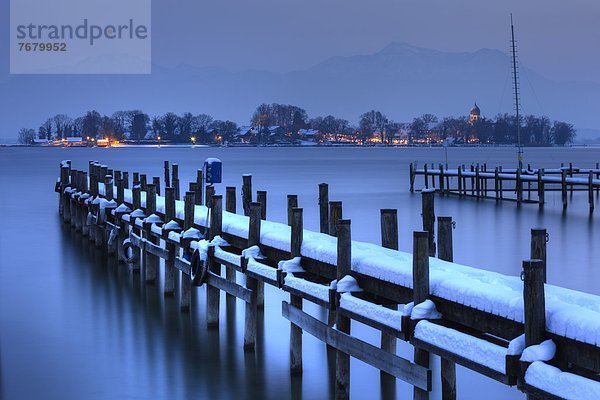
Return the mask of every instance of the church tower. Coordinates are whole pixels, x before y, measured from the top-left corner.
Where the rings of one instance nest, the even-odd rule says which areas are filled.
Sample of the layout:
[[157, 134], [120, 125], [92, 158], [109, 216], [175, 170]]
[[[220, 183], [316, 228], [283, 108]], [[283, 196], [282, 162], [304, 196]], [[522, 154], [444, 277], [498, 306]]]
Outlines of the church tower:
[[481, 119], [481, 114], [480, 109], [477, 105], [476, 102], [472, 108], [471, 107], [470, 114], [470, 124], [473, 125]]

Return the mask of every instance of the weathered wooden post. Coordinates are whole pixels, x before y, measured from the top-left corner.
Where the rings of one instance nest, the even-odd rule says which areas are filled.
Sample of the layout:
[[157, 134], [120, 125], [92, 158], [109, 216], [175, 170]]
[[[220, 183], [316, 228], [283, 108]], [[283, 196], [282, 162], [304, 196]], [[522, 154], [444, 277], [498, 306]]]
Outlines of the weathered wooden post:
[[425, 189], [427, 189], [429, 188], [428, 177], [428, 170], [427, 163], [424, 163], [423, 171], [424, 179]]
[[414, 171], [415, 167], [412, 162], [411, 164], [410, 162], [409, 169], [410, 188], [410, 193], [414, 192], [414, 187], [415, 173]]
[[242, 204], [245, 216], [248, 216], [250, 211], [250, 205], [252, 202], [252, 174], [244, 174], [242, 177], [243, 181], [242, 186]]
[[[228, 186], [230, 187], [226, 187], [226, 194], [225, 207], [226, 211], [235, 214], [237, 210], [236, 203], [236, 187]], [[236, 282], [236, 270], [233, 268], [226, 268], [226, 279], [232, 282]], [[228, 302], [235, 301], [235, 296], [228, 294], [227, 293], [226, 298]]]
[[[165, 260], [164, 283], [164, 295], [173, 295], [175, 288], [175, 268], [176, 246], [168, 242], [167, 241], [166, 246], [169, 256], [167, 260]], [[165, 187], [165, 224], [175, 219], [176, 213], [176, 208], [174, 188], [170, 187]], [[166, 164], [167, 168], [168, 164]]]
[[178, 164], [174, 163], [172, 165], [172, 185], [175, 190], [175, 198], [176, 200], [180, 200], [180, 190], [179, 171]]
[[[246, 303], [245, 318], [244, 349], [248, 351], [254, 351], [256, 338], [257, 320], [257, 300], [256, 296], [257, 280], [246, 275], [246, 288], [253, 292], [252, 301]], [[248, 205], [249, 218], [248, 247], [251, 247], [259, 244], [260, 240], [260, 229], [261, 225], [260, 212], [260, 203], [253, 202]]]
[[129, 189], [130, 188], [129, 183], [129, 173], [128, 171], [124, 171], [122, 176], [123, 182], [123, 186], [125, 189]]
[[113, 177], [111, 174], [106, 174], [104, 178], [105, 188], [105, 197], [108, 201], [113, 200], [114, 196]]
[[[132, 193], [132, 202], [133, 210], [141, 209], [141, 187], [138, 181], [134, 180], [133, 184]], [[132, 250], [133, 262], [130, 267], [132, 271], [137, 271], [140, 269], [141, 253], [140, 249], [133, 245]], [[135, 224], [135, 218], [131, 218], [132, 232], [141, 238], [141, 230]], [[127, 254], [124, 255], [127, 257]], [[135, 180], [135, 173], [134, 178]]]
[[[428, 299], [429, 293], [429, 258], [430, 252], [429, 248], [430, 238], [429, 232], [423, 231], [415, 231], [413, 234], [413, 301], [416, 306]], [[429, 352], [415, 347], [414, 352], [414, 362], [419, 365], [429, 369]], [[413, 395], [414, 400], [427, 400], [429, 396], [428, 392], [414, 386]]]
[[[83, 204], [80, 209], [81, 224], [81, 228], [82, 234], [85, 237], [89, 235], [89, 227], [87, 224], [87, 208]], [[84, 171], [82, 173], [82, 191], [84, 194], [89, 192], [88, 177], [88, 173]]]
[[[598, 180], [600, 180], [600, 163], [596, 162], [595, 167], [596, 172], [595, 177]], [[600, 190], [600, 186], [599, 184], [596, 188], [597, 195]]]
[[[503, 182], [502, 177], [499, 176], [499, 189], [500, 199], [503, 199]], [[501, 174], [503, 169], [501, 165], [500, 167], [498, 167], [499, 174]]]
[[436, 253], [435, 238], [435, 224], [434, 195], [434, 191], [422, 191], [422, 214], [423, 230], [429, 232], [429, 247], [430, 256], [434, 257]]
[[546, 283], [547, 281], [547, 245], [548, 235], [546, 229], [542, 228], [531, 228], [531, 250], [530, 255], [531, 259], [540, 260], [543, 262], [543, 282]]
[[439, 191], [441, 195], [444, 195], [445, 191], [444, 176], [444, 171], [443, 166], [440, 162], [439, 167]]
[[342, 219], [342, 201], [330, 201], [329, 206], [329, 235], [333, 236], [337, 236], [337, 227]]
[[[256, 202], [261, 203], [261, 220], [266, 220], [267, 208], [267, 191], [257, 191], [257, 195]], [[257, 305], [260, 309], [264, 308], [264, 281], [257, 280], [256, 294], [257, 298]], [[289, 208], [288, 210], [288, 216], [289, 214]]]
[[213, 186], [207, 186], [205, 189], [205, 197], [206, 207], [211, 208], [211, 200], [215, 193], [215, 187]]
[[[380, 212], [381, 238], [381, 245], [386, 248], [396, 250], [399, 248], [398, 226], [397, 209], [381, 209]], [[397, 338], [393, 335], [382, 332], [381, 335], [381, 348], [386, 351], [392, 354], [396, 354], [397, 346]], [[381, 371], [379, 376], [384, 379], [395, 379], [393, 376]], [[387, 308], [397, 310], [397, 305], [391, 305]]]
[[140, 181], [141, 191], [146, 192], [147, 188], [147, 175], [145, 174], [141, 174], [140, 177]]
[[160, 177], [153, 177], [153, 184], [155, 187], [157, 197], [161, 195], [160, 178]]
[[[337, 230], [337, 277], [338, 281], [345, 276], [350, 274], [351, 268], [351, 221], [342, 219], [338, 221]], [[335, 398], [338, 400], [349, 399], [350, 379], [350, 356], [342, 351], [336, 350], [336, 375]], [[351, 320], [347, 317], [340, 314], [342, 313], [336, 313], [336, 327], [338, 331], [349, 334], [351, 330]]]
[[[292, 322], [290, 329], [290, 370], [292, 374], [302, 374], [302, 329], [294, 324]], [[303, 210], [300, 208], [295, 208], [292, 210], [291, 233], [291, 258], [297, 257], [301, 257], [301, 249], [303, 237]], [[302, 297], [290, 294], [290, 301], [291, 305], [301, 310], [303, 306]]]
[[594, 200], [593, 193], [594, 189], [593, 182], [593, 173], [594, 172], [590, 171], [588, 177], [588, 192], [589, 212], [593, 214], [594, 208]]
[[236, 187], [234, 186], [227, 186], [226, 189], [225, 210], [228, 212], [233, 213], [235, 214], [237, 210], [236, 197]]
[[[184, 230], [187, 230], [193, 227], [195, 210], [195, 200], [198, 196], [192, 192], [187, 192], [185, 197], [184, 208]], [[190, 274], [181, 273], [181, 288], [180, 309], [183, 311], [189, 311], [191, 302], [191, 279]], [[189, 249], [184, 251], [184, 257], [190, 261], [192, 252]]]
[[[206, 289], [207, 299], [207, 323], [208, 327], [218, 328], [219, 322], [220, 294], [220, 289], [207, 285]], [[211, 240], [218, 236], [222, 235], [222, 195], [212, 195], [210, 206], [211, 209], [210, 214], [210, 222], [209, 239]], [[212, 259], [211, 258], [209, 267], [211, 272], [218, 276], [221, 276], [221, 265]]]
[[461, 198], [463, 195], [463, 181], [462, 172], [462, 168], [459, 164], [457, 173], [458, 185], [458, 193]]
[[203, 203], [203, 195], [204, 179], [203, 170], [198, 168], [197, 173], [197, 179], [196, 177], [197, 188], [196, 195], [195, 204], [200, 205], [204, 204]]
[[516, 174], [516, 189], [517, 203], [519, 203], [520, 204], [523, 200], [523, 190], [521, 176], [521, 169], [517, 167]]
[[[569, 171], [568, 175], [570, 179], [571, 177], [572, 179], [574, 171], [573, 170], [573, 164], [571, 163], [569, 163]], [[573, 190], [574, 186], [572, 182], [570, 185], [570, 196], [574, 195], [573, 194]]]
[[527, 346], [535, 345], [541, 343], [545, 338], [545, 298], [544, 291], [543, 260], [527, 260], [523, 262], [523, 274], [524, 284], [523, 286], [524, 308], [525, 341]]
[[478, 164], [477, 165], [475, 171], [475, 175], [476, 197], [479, 199], [481, 196], [481, 187], [480, 168]]
[[[438, 227], [438, 234], [437, 238], [438, 248], [438, 258], [449, 262], [453, 262], [453, 237], [452, 233], [454, 225], [451, 217], [437, 217]], [[456, 368], [455, 363], [442, 357], [441, 360], [441, 371], [442, 393], [442, 400], [452, 400], [456, 399]]]
[[287, 195], [287, 222], [288, 226], [291, 226], [292, 222], [293, 214], [293, 209], [298, 207], [298, 199], [297, 195]]
[[117, 191], [117, 204], [121, 205], [122, 204], [123, 204], [125, 200], [124, 189], [125, 191], [124, 183], [122, 178], [121, 178], [116, 181]]
[[261, 204], [261, 219], [266, 221], [267, 217], [267, 192], [265, 191], [257, 191], [257, 200], [255, 200]]
[[566, 174], [566, 170], [562, 169], [561, 172], [561, 194], [562, 199], [563, 211], [567, 209], [567, 193]]
[[170, 179], [170, 171], [169, 162], [170, 161], [166, 160], [164, 162], [164, 177], [165, 187], [169, 187], [171, 186]]
[[537, 174], [537, 179], [538, 199], [540, 207], [544, 206], [545, 200], [545, 187], [543, 179], [544, 175], [544, 168], [539, 168]]
[[495, 167], [494, 172], [494, 182], [495, 198], [497, 202], [499, 199], [499, 172], [498, 167]]
[[470, 179], [471, 183], [471, 195], [473, 196], [475, 193], [475, 175], [475, 168], [473, 164], [471, 164], [470, 169], [470, 171], [472, 175]]
[[[145, 279], [146, 283], [153, 284], [155, 283], [159, 266], [159, 259], [154, 255], [146, 251], [144, 255], [145, 273]], [[146, 215], [148, 216], [156, 213], [156, 184], [146, 184]], [[145, 232], [148, 241], [153, 244], [157, 244], [159, 240], [152, 235], [152, 234]]]
[[[328, 233], [329, 229], [329, 200], [328, 183], [319, 183], [319, 211], [320, 219], [319, 217], [320, 225], [320, 233]], [[411, 192], [413, 191], [412, 189], [413, 181], [411, 177]], [[411, 174], [412, 172], [412, 163], [411, 165]]]

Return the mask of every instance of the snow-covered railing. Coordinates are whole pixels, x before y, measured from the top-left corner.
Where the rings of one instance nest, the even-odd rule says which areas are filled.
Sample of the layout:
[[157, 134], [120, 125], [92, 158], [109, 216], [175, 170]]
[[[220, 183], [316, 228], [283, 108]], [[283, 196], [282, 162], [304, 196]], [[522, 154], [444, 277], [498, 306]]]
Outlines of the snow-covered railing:
[[[421, 169], [411, 162], [410, 167], [410, 192], [414, 191], [416, 177], [420, 175], [424, 177], [424, 189], [431, 189], [443, 194], [456, 194], [460, 196], [474, 196], [478, 198], [493, 198], [497, 200], [515, 200], [519, 202], [531, 202], [538, 203], [541, 207], [545, 202], [545, 193], [551, 191], [561, 191], [563, 208], [567, 208], [567, 192], [584, 191], [588, 193], [588, 199], [590, 214], [594, 209], [594, 201], [593, 192], [599, 193], [600, 189], [600, 166], [597, 162], [595, 168], [577, 168], [572, 166], [553, 169], [535, 169], [530, 167], [519, 169], [497, 167], [488, 171], [487, 165], [471, 165], [468, 171], [463, 164], [454, 170], [442, 165], [429, 168], [426, 163]], [[537, 197], [532, 200], [532, 192]], [[516, 197], [510, 197], [513, 192]]]
[[[218, 300], [215, 307], [215, 291], [221, 290], [246, 302], [249, 315], [260, 302], [260, 283], [272, 284], [290, 293], [293, 304], [284, 305], [284, 315], [294, 324], [327, 342], [340, 346], [348, 354], [364, 360], [389, 373], [408, 379], [417, 387], [428, 389], [431, 383], [424, 379], [425, 367], [377, 352], [378, 361], [373, 359], [373, 349], [339, 333], [349, 334], [349, 319], [360, 321], [396, 338], [400, 338], [505, 383], [514, 384], [517, 375], [507, 367], [511, 359], [517, 363], [521, 351], [510, 353], [513, 340], [527, 330], [527, 325], [535, 325], [539, 336], [552, 339], [558, 349], [548, 365], [560, 366], [573, 365], [596, 373], [600, 372], [600, 297], [549, 285], [542, 285], [541, 312], [533, 319], [526, 300], [529, 286], [518, 277], [508, 276], [427, 256], [429, 250], [411, 254], [373, 244], [350, 240], [350, 225], [335, 224], [338, 236], [302, 229], [302, 210], [293, 207], [289, 209], [291, 225], [261, 220], [262, 204], [247, 202], [250, 216], [236, 215], [230, 201], [235, 192], [227, 191], [227, 212], [221, 209], [222, 196], [214, 195], [209, 207], [199, 204], [194, 192], [187, 192], [184, 200], [176, 200], [175, 188], [165, 188], [165, 196], [157, 196], [155, 184], [136, 184], [129, 190], [121, 177], [114, 186], [112, 174], [107, 174], [101, 166], [94, 165], [90, 179], [80, 172], [61, 173], [61, 210], [63, 216], [101, 245], [106, 245], [106, 238], [118, 238], [115, 253], [119, 257], [135, 263], [135, 248], [140, 249], [145, 255], [147, 281], [156, 279], [158, 258], [165, 258], [166, 272], [178, 269], [196, 284], [208, 284], [208, 320], [218, 324]], [[324, 306], [341, 321], [334, 328], [306, 316], [301, 310], [302, 299]], [[248, 281], [244, 287], [236, 283], [229, 271], [245, 273]], [[426, 270], [426, 282], [419, 278], [422, 286], [416, 286], [415, 264]], [[219, 275], [220, 265], [227, 267], [227, 280]], [[431, 234], [423, 232], [422, 243], [431, 243]], [[441, 245], [439, 250], [440, 257], [448, 252]], [[165, 277], [165, 292], [172, 279]], [[99, 176], [107, 176], [104, 183], [98, 182]], [[425, 191], [422, 196], [433, 196], [433, 192]], [[406, 367], [414, 374], [407, 377]], [[545, 247], [545, 232], [541, 238]], [[183, 290], [183, 298], [190, 293]]]

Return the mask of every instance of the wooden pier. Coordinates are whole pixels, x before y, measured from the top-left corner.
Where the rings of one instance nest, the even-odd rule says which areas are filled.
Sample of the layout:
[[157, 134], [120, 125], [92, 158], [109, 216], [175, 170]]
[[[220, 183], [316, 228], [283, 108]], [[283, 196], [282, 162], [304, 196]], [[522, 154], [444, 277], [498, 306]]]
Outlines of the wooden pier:
[[[567, 381], [573, 377], [587, 391], [600, 390], [600, 340], [596, 342], [594, 318], [579, 330], [562, 331], [565, 317], [552, 312], [558, 298], [563, 311], [577, 310], [600, 297], [581, 294], [546, 284], [546, 230], [532, 229], [531, 254], [525, 256], [522, 280], [453, 263], [452, 240], [453, 220], [449, 217], [435, 217], [433, 192], [423, 191], [423, 231], [413, 232], [413, 256], [398, 251], [398, 219], [396, 210], [381, 210], [381, 246], [351, 241], [351, 221], [342, 217], [342, 202], [329, 200], [328, 184], [319, 184], [320, 233], [304, 229], [301, 202], [296, 195], [288, 195], [288, 224], [267, 221], [266, 192], [261, 191], [254, 197], [251, 174], [242, 176], [241, 204], [245, 215], [237, 215], [236, 187], [225, 188], [225, 210], [222, 195], [211, 186], [205, 188], [201, 171], [181, 197], [177, 164], [164, 163], [166, 186], [161, 187], [159, 176], [150, 181], [145, 174], [122, 172], [90, 160], [87, 171], [73, 169], [70, 161], [63, 161], [55, 189], [59, 194], [59, 211], [63, 221], [134, 273], [142, 273], [147, 284], [155, 284], [164, 261], [164, 296], [178, 295], [182, 312], [190, 312], [190, 298], [193, 288], [206, 285], [207, 326], [219, 328], [220, 291], [245, 303], [244, 351], [254, 351], [257, 336], [257, 317], [263, 306], [273, 306], [264, 296], [263, 285], [271, 285], [291, 296], [281, 304], [282, 316], [290, 321], [290, 374], [301, 374], [306, 360], [302, 360], [302, 332], [315, 336], [335, 352], [335, 398], [350, 398], [350, 356], [381, 370], [382, 380], [401, 379], [414, 387], [413, 399], [428, 399], [434, 385], [441, 385], [443, 399], [456, 399], [456, 363], [526, 393], [533, 399], [567, 398], [561, 386], [549, 387], [540, 378], [549, 367]], [[519, 361], [525, 349], [549, 339], [556, 345], [556, 352], [547, 360]], [[352, 334], [352, 321], [357, 321], [381, 332], [381, 346], [371, 344]], [[505, 310], [485, 300], [487, 275], [499, 283], [500, 299], [507, 298]], [[302, 310], [305, 300], [328, 309], [329, 319], [325, 322]], [[398, 339], [414, 345], [414, 360], [406, 359], [395, 354]], [[442, 357], [441, 377], [433, 377], [429, 362], [432, 354]], [[483, 275], [482, 288], [467, 284], [471, 292], [453, 289], [465, 284], [455, 274], [474, 281]], [[569, 320], [571, 328], [578, 325], [578, 313]], [[175, 274], [181, 273], [181, 285], [177, 288]], [[521, 285], [522, 291], [515, 294], [514, 287]], [[544, 303], [549, 294], [554, 301]], [[584, 309], [587, 316], [595, 311]]]
[[487, 165], [472, 165], [467, 169], [464, 164], [455, 169], [450, 169], [440, 164], [436, 167], [432, 164], [417, 168], [416, 164], [410, 163], [410, 192], [414, 191], [418, 175], [423, 177], [423, 188], [433, 190], [443, 195], [458, 195], [459, 197], [490, 198], [499, 201], [515, 201], [519, 203], [537, 203], [542, 208], [546, 201], [546, 192], [561, 192], [563, 210], [567, 209], [569, 195], [576, 191], [582, 191], [587, 193], [590, 214], [594, 212], [594, 192], [598, 194], [600, 190], [600, 166], [597, 162], [595, 168], [581, 168], [575, 167], [571, 164], [554, 169], [535, 169], [529, 166], [525, 169], [513, 169], [498, 167], [489, 170]]

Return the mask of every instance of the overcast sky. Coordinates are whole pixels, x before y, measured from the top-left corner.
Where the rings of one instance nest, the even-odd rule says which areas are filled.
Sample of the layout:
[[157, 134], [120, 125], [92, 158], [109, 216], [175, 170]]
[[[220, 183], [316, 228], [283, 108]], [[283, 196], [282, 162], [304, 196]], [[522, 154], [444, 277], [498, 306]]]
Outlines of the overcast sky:
[[227, 0], [212, 1], [173, 0], [153, 3], [153, 41], [154, 61], [159, 64], [189, 63], [199, 65], [214, 65], [245, 69], [252, 68], [280, 71], [304, 68], [333, 55], [355, 55], [375, 52], [392, 41], [403, 41], [418, 46], [451, 51], [471, 51], [483, 48], [491, 48], [507, 51], [509, 44], [509, 13], [514, 13], [521, 61], [546, 76], [558, 80], [579, 79], [600, 81], [600, 52], [597, 47], [600, 39], [600, 0], [504, 0], [499, 2], [466, 0], [407, 1], [403, 0]]
[[[558, 80], [600, 80], [600, 23], [600, 0], [504, 0], [500, 2], [465, 0], [421, 0], [417, 1], [395, 0], [171, 0], [153, 1], [153, 63], [161, 65], [191, 64], [201, 66], [222, 66], [239, 69], [261, 69], [273, 71], [285, 71], [304, 68], [331, 56], [373, 53], [393, 41], [402, 41], [418, 46], [451, 51], [471, 51], [483, 48], [491, 48], [507, 51], [509, 44], [509, 13], [514, 12], [521, 60], [525, 64], [550, 78]], [[1, 0], [0, 19], [2, 27], [2, 75], [8, 72], [8, 0]]]

